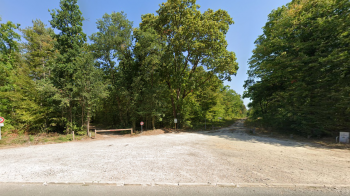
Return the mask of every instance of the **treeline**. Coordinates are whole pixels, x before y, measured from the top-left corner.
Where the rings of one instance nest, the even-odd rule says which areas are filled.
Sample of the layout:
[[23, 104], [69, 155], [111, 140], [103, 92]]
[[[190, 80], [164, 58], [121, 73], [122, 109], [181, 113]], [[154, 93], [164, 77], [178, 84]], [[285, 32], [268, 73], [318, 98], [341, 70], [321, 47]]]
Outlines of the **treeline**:
[[[106, 14], [96, 22], [98, 32], [88, 36], [82, 31], [83, 17], [76, 0], [60, 0], [60, 9], [50, 11], [52, 18], [49, 28], [40, 20], [33, 21], [33, 26], [21, 29], [19, 25], [11, 22], [1, 23], [0, 34], [0, 115], [6, 118], [5, 128], [6, 132], [27, 132], [34, 133], [45, 132], [76, 133], [85, 134], [91, 120], [97, 124], [116, 128], [131, 127], [135, 129], [141, 120], [150, 123], [152, 128], [172, 126], [173, 119], [177, 118], [181, 127], [190, 127], [204, 119], [217, 121], [218, 117], [229, 119], [245, 116], [246, 110], [241, 98], [236, 92], [223, 85], [223, 80], [230, 80], [232, 75], [236, 74], [238, 67], [234, 53], [227, 51], [227, 44], [225, 37], [229, 27], [233, 22], [227, 12], [222, 10], [214, 11], [210, 9], [203, 13], [197, 10], [199, 6], [193, 0], [169, 1], [161, 5], [156, 15], [148, 14], [142, 16], [142, 22], [138, 28], [132, 28], [132, 23], [123, 12]], [[25, 41], [21, 42], [22, 37]]]
[[289, 131], [308, 136], [330, 135], [343, 130], [349, 130], [350, 126], [350, 44], [350, 0], [293, 0], [292, 2], [273, 11], [269, 14], [268, 21], [263, 28], [263, 34], [255, 41], [256, 47], [250, 60], [249, 78], [245, 83], [246, 92], [244, 96], [252, 100], [249, 113], [253, 119], [259, 118], [263, 126], [285, 131]]

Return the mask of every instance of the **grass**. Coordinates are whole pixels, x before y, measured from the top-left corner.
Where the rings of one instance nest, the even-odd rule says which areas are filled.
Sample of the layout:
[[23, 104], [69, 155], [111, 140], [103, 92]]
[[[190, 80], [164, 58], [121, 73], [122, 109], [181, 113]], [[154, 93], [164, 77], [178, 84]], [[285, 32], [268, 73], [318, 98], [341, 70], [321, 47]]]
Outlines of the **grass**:
[[[34, 135], [22, 134], [17, 134], [11, 133], [13, 134], [8, 134], [4, 133], [2, 138], [0, 141], [0, 148], [2, 147], [15, 146], [26, 146], [30, 145], [47, 144], [59, 143], [68, 142], [73, 140], [72, 134], [68, 134], [68, 135], [64, 134], [50, 133], [43, 133]], [[85, 135], [83, 136], [79, 136], [75, 135], [75, 140], [81, 140], [89, 138]]]

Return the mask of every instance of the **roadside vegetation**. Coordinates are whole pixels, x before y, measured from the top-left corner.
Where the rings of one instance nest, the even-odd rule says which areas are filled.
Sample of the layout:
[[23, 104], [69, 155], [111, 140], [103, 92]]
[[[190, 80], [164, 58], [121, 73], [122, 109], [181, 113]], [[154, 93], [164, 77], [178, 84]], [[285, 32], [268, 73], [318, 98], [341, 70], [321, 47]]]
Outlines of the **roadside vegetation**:
[[[6, 134], [2, 136], [2, 140], [0, 140], [0, 148], [3, 148], [17, 146], [26, 146], [35, 145], [46, 144], [61, 143], [66, 142], [73, 141], [73, 137], [72, 134], [67, 134], [69, 135], [64, 134], [52, 133], [41, 133], [33, 135], [23, 134], [12, 133], [6, 132]], [[85, 136], [75, 136], [75, 140], [83, 140], [88, 138], [88, 137], [84, 135]]]
[[325, 136], [336, 136], [341, 131], [349, 131], [350, 127], [350, 52], [350, 1], [346, 0], [294, 0], [285, 6], [280, 7], [269, 14], [267, 23], [263, 28], [263, 33], [255, 42], [256, 46], [249, 62], [250, 67], [248, 71], [249, 78], [245, 82], [246, 91], [244, 97], [253, 100], [249, 105], [249, 115], [250, 123], [269, 130], [300, 135], [306, 138], [319, 138]]
[[60, 0], [59, 8], [49, 11], [52, 17], [49, 27], [39, 19], [33, 20], [33, 26], [23, 27], [10, 21], [0, 22], [0, 115], [6, 119], [4, 128], [2, 126], [3, 138], [2, 143], [46, 143], [45, 137], [52, 141], [69, 141], [73, 130], [78, 138], [86, 135], [91, 122], [113, 128], [133, 127], [135, 131], [140, 129], [139, 121], [145, 121], [144, 129], [167, 128], [174, 128], [174, 118], [178, 119], [178, 128], [195, 128], [202, 122], [206, 120], [216, 126], [247, 114], [241, 96], [227, 86], [223, 86], [223, 81], [228, 80], [237, 73], [238, 66], [234, 52], [227, 50], [226, 34], [233, 21], [226, 11], [222, 10], [200, 12], [195, 0], [169, 0], [161, 5], [155, 14], [144, 14], [140, 26], [132, 29], [133, 22], [127, 19], [127, 15], [122, 12], [105, 13], [96, 23], [97, 33], [88, 36], [82, 31], [83, 17], [76, 0]]

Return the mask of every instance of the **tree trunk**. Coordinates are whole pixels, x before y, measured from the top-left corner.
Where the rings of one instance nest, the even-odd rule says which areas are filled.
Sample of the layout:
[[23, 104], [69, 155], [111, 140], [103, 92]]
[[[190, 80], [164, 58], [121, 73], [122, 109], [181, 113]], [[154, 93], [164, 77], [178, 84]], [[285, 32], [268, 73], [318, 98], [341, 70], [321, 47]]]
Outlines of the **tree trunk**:
[[43, 78], [45, 79], [46, 78], [45, 73], [45, 67], [44, 63], [42, 64], [43, 68]]
[[121, 125], [125, 126], [124, 125], [124, 122], [122, 116], [122, 112], [121, 105], [119, 97], [117, 99], [118, 108], [119, 112], [119, 116]]
[[132, 122], [132, 127], [135, 132], [136, 129], [136, 121], [134, 119]]
[[173, 117], [176, 118], [177, 116], [176, 105], [175, 107], [174, 99], [175, 98], [171, 97], [172, 106], [173, 110]]
[[84, 123], [84, 106], [85, 104], [83, 102], [82, 107], [82, 119], [81, 120], [82, 124], [81, 124], [83, 127]]
[[90, 113], [88, 108], [87, 113], [87, 134], [89, 137], [89, 129], [90, 115], [89, 117]]
[[155, 116], [152, 116], [152, 127], [154, 131], [155, 129]]
[[70, 127], [71, 131], [73, 131], [72, 128], [73, 128], [72, 126], [73, 122], [72, 124], [73, 121], [72, 108], [70, 104]]

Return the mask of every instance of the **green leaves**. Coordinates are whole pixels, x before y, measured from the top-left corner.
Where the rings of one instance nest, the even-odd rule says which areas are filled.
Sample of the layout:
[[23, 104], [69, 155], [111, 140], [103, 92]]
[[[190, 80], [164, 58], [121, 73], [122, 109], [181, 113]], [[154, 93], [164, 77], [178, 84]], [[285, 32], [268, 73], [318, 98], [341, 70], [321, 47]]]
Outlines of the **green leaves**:
[[[347, 71], [349, 60], [345, 60], [349, 49], [349, 40], [341, 36], [349, 33], [349, 11], [350, 3], [346, 1], [323, 1], [293, 1], [289, 4], [275, 10], [269, 15], [269, 19], [264, 28], [264, 33], [256, 41], [256, 47], [250, 60], [249, 78], [246, 82], [245, 86], [248, 90], [245, 96], [251, 98], [256, 117], [262, 114], [274, 127], [294, 130], [305, 134], [328, 133], [333, 130], [341, 130], [349, 126], [348, 122], [334, 119], [344, 119], [339, 115], [345, 115], [348, 108], [348, 99], [340, 95], [344, 93], [348, 95], [348, 82], [342, 79], [350, 79]], [[254, 78], [261, 81], [254, 83]]]
[[81, 48], [86, 41], [86, 34], [82, 32], [82, 22], [84, 19], [78, 5], [77, 4], [77, 0], [60, 0], [60, 9], [52, 10], [50, 13], [52, 17], [50, 23], [52, 27], [57, 29], [61, 32], [54, 36], [58, 41], [57, 47], [61, 55], [65, 55], [65, 62], [69, 62], [73, 59], [78, 55]]
[[[173, 106], [173, 112], [174, 118], [176, 118], [177, 110], [181, 108], [181, 104], [186, 96], [206, 83], [209, 83], [211, 78], [217, 74], [221, 80], [230, 80], [232, 75], [236, 73], [238, 67], [234, 53], [226, 50], [227, 44], [225, 37], [229, 27], [233, 22], [227, 12], [222, 10], [215, 11], [209, 10], [202, 13], [196, 9], [200, 7], [192, 0], [183, 0], [173, 1], [169, 0], [161, 5], [157, 11], [158, 15], [147, 14], [142, 16], [142, 22], [140, 25], [140, 31], [147, 31], [154, 30], [158, 36], [159, 43], [163, 43], [163, 48], [161, 56], [162, 65], [159, 66], [159, 72], [164, 81], [163, 82], [168, 86], [170, 98]], [[200, 74], [198, 67], [202, 67], [207, 71]]]
[[116, 71], [116, 64], [115, 60], [121, 60], [131, 45], [132, 22], [127, 20], [126, 16], [123, 12], [117, 13], [113, 12], [112, 14], [104, 14], [103, 18], [96, 21], [98, 32], [91, 35], [90, 38], [93, 43], [90, 47], [90, 49], [97, 60], [98, 60], [99, 66], [101, 68], [105, 71], [106, 77], [111, 80], [112, 83], [114, 83]]
[[22, 30], [24, 37], [27, 41], [27, 43], [24, 43], [25, 54], [24, 55], [26, 62], [30, 67], [33, 79], [37, 80], [44, 79], [49, 76], [54, 64], [56, 55], [57, 55], [57, 50], [55, 50], [54, 46], [56, 42], [50, 35], [53, 34], [53, 30], [50, 28], [46, 28], [43, 22], [39, 20], [35, 20], [33, 23], [33, 27], [29, 27]]
[[33, 26], [21, 30], [26, 43], [18, 44], [20, 37], [16, 32], [19, 26], [9, 22], [0, 26], [0, 114], [8, 119], [7, 130], [32, 133], [53, 131], [69, 133], [74, 130], [82, 133], [91, 121], [107, 126], [136, 128], [136, 121], [143, 120], [147, 128], [171, 126], [174, 118], [178, 118], [180, 127], [206, 119], [215, 119], [219, 116], [228, 119], [244, 116], [245, 108], [239, 95], [222, 85], [223, 80], [230, 80], [232, 75], [236, 74], [238, 67], [234, 53], [227, 50], [226, 34], [233, 21], [225, 10], [200, 12], [195, 0], [170, 0], [160, 6], [157, 15], [147, 14], [142, 16], [142, 22], [139, 28], [132, 29], [132, 24], [123, 12], [106, 14], [96, 22], [98, 31], [89, 37], [93, 44], [88, 45], [85, 33], [82, 31], [83, 17], [76, 0], [60, 0], [59, 9], [51, 10], [51, 27], [47, 28], [40, 20], [33, 21]]

